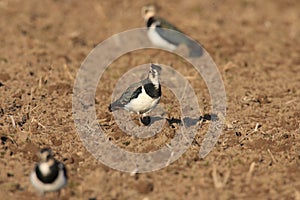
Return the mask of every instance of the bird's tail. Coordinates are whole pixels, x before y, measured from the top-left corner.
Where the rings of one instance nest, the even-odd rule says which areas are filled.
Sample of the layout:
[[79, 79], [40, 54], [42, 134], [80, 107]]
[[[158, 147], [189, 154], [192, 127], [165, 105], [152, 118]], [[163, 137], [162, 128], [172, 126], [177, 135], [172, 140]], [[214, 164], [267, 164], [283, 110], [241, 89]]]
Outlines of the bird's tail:
[[198, 44], [196, 44], [198, 43], [194, 41], [189, 39], [186, 44], [187, 44], [187, 46], [189, 50], [189, 56], [192, 57], [198, 57], [202, 56], [203, 52], [203, 48]]
[[120, 102], [116, 101], [117, 102], [112, 102], [114, 103], [110, 104], [108, 108], [110, 112], [112, 112], [122, 108], [123, 106]]

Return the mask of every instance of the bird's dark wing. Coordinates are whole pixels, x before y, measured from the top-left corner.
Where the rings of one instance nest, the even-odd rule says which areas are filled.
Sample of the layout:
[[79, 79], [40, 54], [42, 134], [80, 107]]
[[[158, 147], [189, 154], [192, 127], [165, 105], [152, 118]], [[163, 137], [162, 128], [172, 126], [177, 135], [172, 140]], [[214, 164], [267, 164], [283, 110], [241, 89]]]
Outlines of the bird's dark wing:
[[203, 52], [203, 48], [195, 41], [188, 39], [187, 39], [185, 44], [186, 44], [189, 50], [189, 56], [192, 57], [198, 57], [202, 56]]
[[142, 94], [142, 86], [139, 87], [134, 91], [130, 97], [130, 101], [129, 99], [130, 102], [133, 98], [134, 99], [138, 97], [141, 92]]
[[156, 29], [160, 36], [169, 42], [177, 46], [182, 43], [185, 43], [185, 36], [184, 38], [182, 33], [178, 28], [171, 24], [167, 21], [161, 18], [156, 18], [156, 19], [159, 23], [159, 24]]
[[109, 110], [112, 111], [113, 111], [119, 108], [122, 108], [132, 100], [132, 99], [137, 98], [137, 97], [142, 91], [142, 87], [145, 81], [149, 79], [146, 79], [137, 83], [135, 83], [128, 87], [125, 92], [121, 95], [121, 97], [111, 104], [110, 103]]
[[160, 23], [160, 27], [162, 28], [169, 29], [176, 31], [181, 32], [179, 29], [167, 21], [162, 18], [157, 17], [156, 20]]
[[[203, 51], [202, 47], [198, 47], [200, 46], [194, 41], [193, 41], [184, 35], [182, 31], [181, 31], [176, 27], [171, 24], [165, 20], [161, 18], [157, 18], [157, 22], [158, 20], [160, 23], [160, 25], [156, 29], [160, 36], [169, 42], [177, 46], [181, 44], [185, 44], [188, 47], [189, 51], [189, 56], [194, 57], [201, 56], [203, 52]], [[167, 30], [170, 29], [174, 31]]]
[[198, 43], [194, 41], [189, 38], [183, 34], [179, 32], [170, 30], [169, 29], [165, 29], [158, 27], [156, 29], [160, 36], [169, 42], [177, 46], [181, 44], [183, 44], [187, 46], [189, 50], [189, 56], [192, 57], [198, 57], [202, 55], [203, 54], [203, 50], [202, 47], [197, 44]]
[[186, 42], [187, 38], [181, 33], [180, 32], [160, 27], [159, 25], [157, 28], [156, 26], [156, 31], [158, 32], [160, 36], [169, 42], [175, 45], [176, 46], [183, 43], [184, 45]]

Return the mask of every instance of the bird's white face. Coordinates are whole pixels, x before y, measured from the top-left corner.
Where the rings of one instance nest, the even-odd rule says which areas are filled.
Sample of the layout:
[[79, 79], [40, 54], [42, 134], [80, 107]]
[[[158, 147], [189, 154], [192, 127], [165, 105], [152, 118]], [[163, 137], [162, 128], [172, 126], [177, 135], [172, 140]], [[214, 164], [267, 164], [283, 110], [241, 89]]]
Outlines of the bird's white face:
[[151, 67], [150, 66], [149, 77], [150, 81], [154, 84], [157, 89], [159, 86], [159, 74], [157, 70]]
[[45, 149], [41, 150], [38, 154], [39, 159], [40, 157], [41, 162], [47, 162], [52, 156], [52, 152], [51, 151], [47, 149]]
[[156, 12], [155, 7], [152, 5], [146, 5], [148, 6], [144, 6], [142, 9], [142, 15], [145, 21], [146, 21], [151, 17], [155, 16]]
[[38, 155], [40, 159], [40, 166], [42, 173], [44, 170], [44, 174], [47, 174], [50, 166], [54, 165], [55, 164], [55, 160], [54, 159], [51, 151], [49, 150], [44, 150], [40, 151]]

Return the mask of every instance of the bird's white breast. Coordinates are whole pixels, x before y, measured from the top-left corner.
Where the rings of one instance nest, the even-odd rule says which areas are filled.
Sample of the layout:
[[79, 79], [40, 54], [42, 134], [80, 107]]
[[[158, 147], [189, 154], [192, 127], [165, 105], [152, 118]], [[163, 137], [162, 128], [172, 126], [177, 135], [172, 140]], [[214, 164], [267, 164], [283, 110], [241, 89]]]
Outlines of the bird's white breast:
[[131, 100], [125, 107], [127, 110], [136, 113], [140, 113], [141, 111], [148, 112], [152, 110], [159, 102], [160, 98], [152, 99], [145, 91], [143, 87], [142, 89], [142, 93], [136, 98]]
[[148, 31], [147, 33], [150, 40], [154, 45], [164, 48], [168, 49], [172, 51], [176, 49], [176, 46], [170, 43], [159, 35], [159, 34], [155, 29], [157, 28], [153, 27], [149, 27]]

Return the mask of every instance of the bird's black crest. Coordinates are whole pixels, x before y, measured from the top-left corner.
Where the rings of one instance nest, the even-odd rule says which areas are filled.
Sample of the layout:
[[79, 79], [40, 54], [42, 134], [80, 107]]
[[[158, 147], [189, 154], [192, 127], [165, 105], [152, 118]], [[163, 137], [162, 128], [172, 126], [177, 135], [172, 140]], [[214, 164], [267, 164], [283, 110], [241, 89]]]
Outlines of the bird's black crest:
[[52, 154], [52, 150], [49, 148], [44, 148], [40, 150], [40, 153], [49, 152], [51, 154]]

